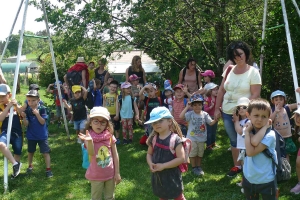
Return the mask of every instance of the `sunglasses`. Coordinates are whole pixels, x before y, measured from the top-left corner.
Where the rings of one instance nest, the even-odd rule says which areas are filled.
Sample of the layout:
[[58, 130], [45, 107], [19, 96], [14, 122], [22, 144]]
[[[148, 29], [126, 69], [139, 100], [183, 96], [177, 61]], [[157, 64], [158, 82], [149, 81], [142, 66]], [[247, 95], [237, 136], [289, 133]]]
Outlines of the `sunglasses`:
[[245, 110], [249, 107], [246, 106], [237, 106], [237, 108], [238, 112], [241, 108]]

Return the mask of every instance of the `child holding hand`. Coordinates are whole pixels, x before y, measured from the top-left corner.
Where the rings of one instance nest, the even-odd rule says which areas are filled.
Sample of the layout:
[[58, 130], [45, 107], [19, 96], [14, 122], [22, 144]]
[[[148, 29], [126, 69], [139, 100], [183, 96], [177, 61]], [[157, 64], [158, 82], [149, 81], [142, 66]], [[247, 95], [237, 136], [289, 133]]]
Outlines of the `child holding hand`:
[[[171, 114], [169, 110], [165, 107], [156, 107], [151, 111], [150, 115], [150, 119], [144, 123], [148, 124], [152, 124], [153, 130], [147, 141], [148, 148], [147, 155], [146, 159], [152, 174], [151, 180], [153, 193], [162, 200], [172, 199], [179, 200], [185, 200], [183, 193], [183, 184], [182, 179], [181, 172], [178, 166], [184, 162], [185, 157], [182, 138], [182, 134], [179, 126]], [[176, 153], [176, 157], [175, 158], [171, 151], [160, 147], [162, 146], [169, 147], [172, 134], [176, 134], [176, 136], [174, 148]], [[155, 145], [153, 145], [153, 139], [156, 138]]]
[[91, 193], [92, 199], [102, 199], [103, 193], [105, 199], [115, 199], [114, 195], [116, 183], [117, 184], [121, 182], [121, 178], [119, 168], [119, 159], [118, 152], [116, 146], [116, 140], [113, 134], [114, 132], [112, 123], [110, 121], [110, 114], [106, 108], [102, 107], [94, 107], [90, 112], [90, 118], [86, 125], [86, 135], [79, 133], [79, 139], [83, 140], [88, 152], [89, 156], [91, 156], [89, 168], [87, 170], [85, 176], [91, 183]]

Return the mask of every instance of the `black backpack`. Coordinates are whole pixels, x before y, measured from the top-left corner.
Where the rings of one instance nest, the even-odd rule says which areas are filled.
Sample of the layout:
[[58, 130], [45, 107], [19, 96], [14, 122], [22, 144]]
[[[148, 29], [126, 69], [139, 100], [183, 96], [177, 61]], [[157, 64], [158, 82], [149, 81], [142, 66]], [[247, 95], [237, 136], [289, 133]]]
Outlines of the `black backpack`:
[[70, 71], [72, 72], [67, 72], [67, 75], [66, 75], [69, 86], [77, 85], [81, 85], [80, 84], [82, 80], [82, 71]]
[[86, 106], [90, 109], [92, 109], [94, 106], [94, 95], [92, 91], [89, 91], [87, 97], [86, 102]]
[[272, 128], [272, 129], [275, 133], [276, 139], [276, 144], [275, 149], [277, 153], [277, 156], [278, 164], [276, 164], [275, 160], [272, 153], [266, 148], [263, 152], [266, 156], [267, 157], [272, 159], [273, 167], [275, 164], [276, 168], [276, 178], [277, 182], [285, 181], [290, 179], [291, 177], [291, 167], [289, 163], [286, 158], [285, 146], [285, 142], [283, 137], [282, 137], [278, 131]]

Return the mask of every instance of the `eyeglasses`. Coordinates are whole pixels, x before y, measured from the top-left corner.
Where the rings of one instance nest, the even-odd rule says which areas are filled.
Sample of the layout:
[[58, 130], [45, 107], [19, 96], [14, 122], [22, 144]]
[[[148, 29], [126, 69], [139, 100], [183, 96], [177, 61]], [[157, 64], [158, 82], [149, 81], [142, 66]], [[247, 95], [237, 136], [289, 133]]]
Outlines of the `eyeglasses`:
[[238, 112], [241, 108], [245, 110], [249, 107], [246, 106], [237, 106], [237, 108]]
[[92, 119], [92, 123], [95, 125], [98, 125], [99, 123], [103, 126], [107, 125], [107, 121], [106, 120], [102, 121], [100, 121], [96, 119], [94, 119], [93, 121]]

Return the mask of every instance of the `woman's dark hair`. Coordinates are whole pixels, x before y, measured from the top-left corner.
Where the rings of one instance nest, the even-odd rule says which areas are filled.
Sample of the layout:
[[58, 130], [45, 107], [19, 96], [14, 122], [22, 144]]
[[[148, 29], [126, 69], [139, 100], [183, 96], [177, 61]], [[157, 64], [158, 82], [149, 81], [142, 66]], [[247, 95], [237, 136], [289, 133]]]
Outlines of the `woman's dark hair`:
[[186, 68], [189, 69], [189, 63], [191, 62], [195, 62], [197, 61], [193, 58], [189, 58], [186, 63]]
[[246, 43], [242, 41], [235, 41], [231, 43], [227, 48], [227, 58], [233, 62], [235, 65], [234, 58], [235, 60], [235, 55], [239, 56], [239, 51], [238, 53], [237, 49], [240, 49], [244, 51], [246, 58], [246, 63], [248, 62], [250, 55], [250, 49], [247, 43]]

